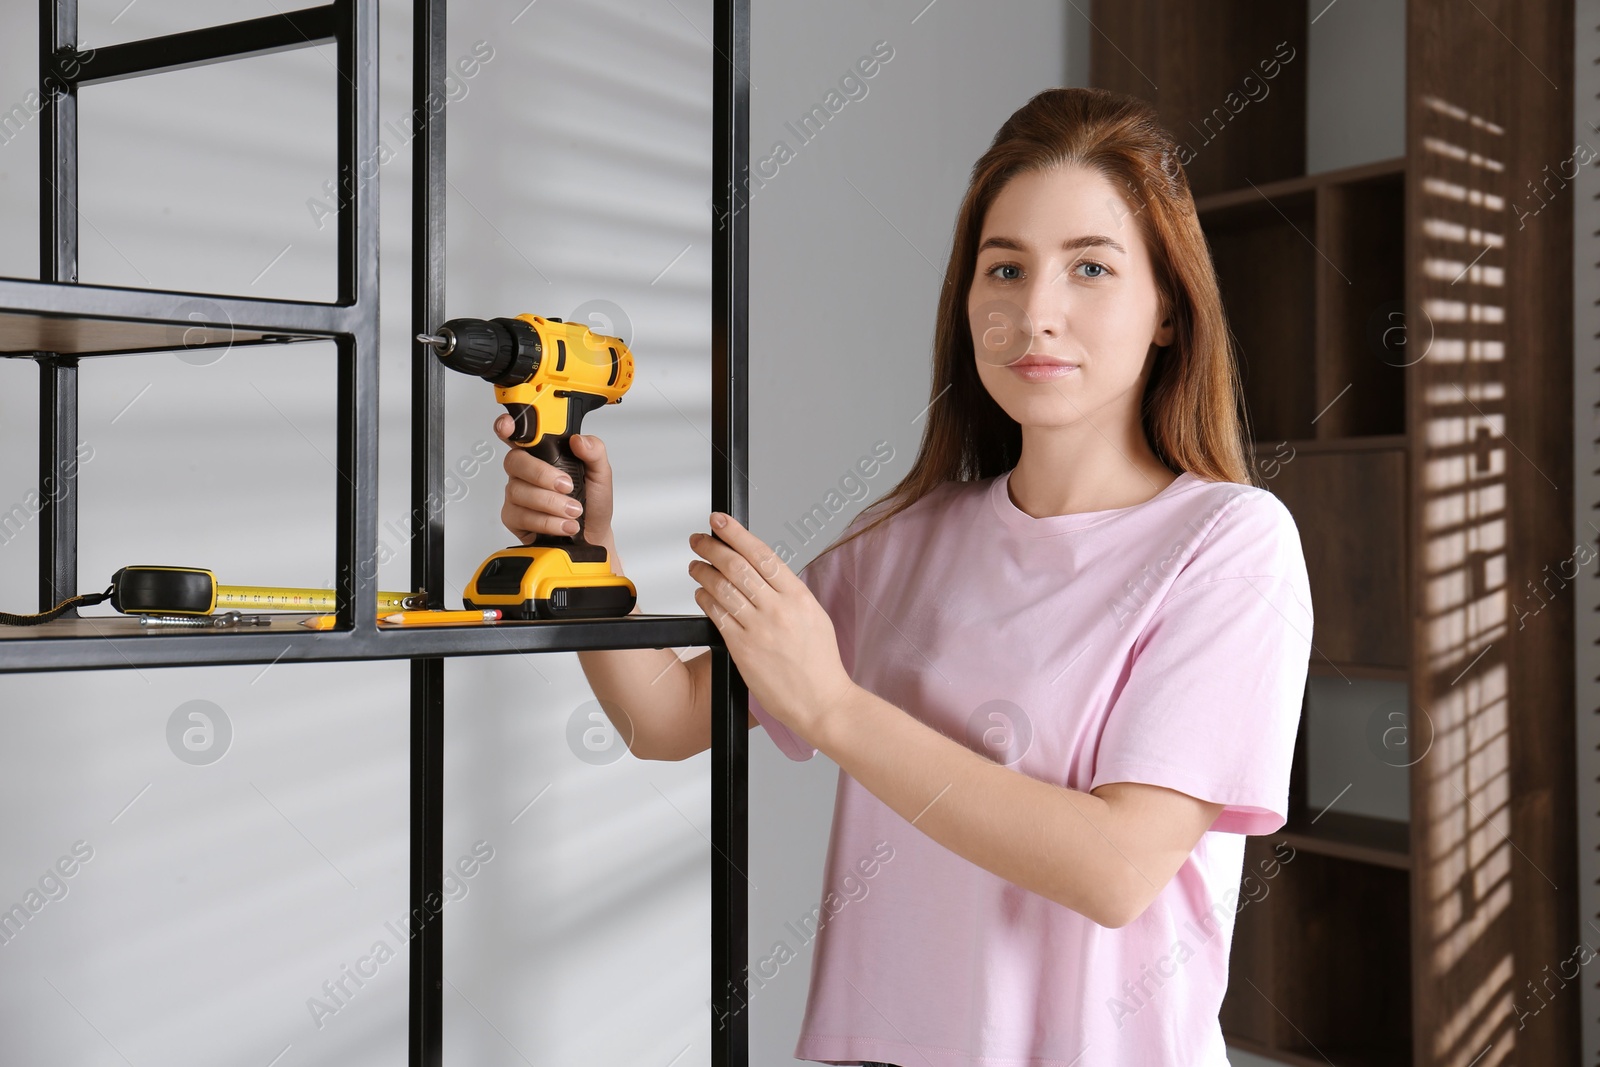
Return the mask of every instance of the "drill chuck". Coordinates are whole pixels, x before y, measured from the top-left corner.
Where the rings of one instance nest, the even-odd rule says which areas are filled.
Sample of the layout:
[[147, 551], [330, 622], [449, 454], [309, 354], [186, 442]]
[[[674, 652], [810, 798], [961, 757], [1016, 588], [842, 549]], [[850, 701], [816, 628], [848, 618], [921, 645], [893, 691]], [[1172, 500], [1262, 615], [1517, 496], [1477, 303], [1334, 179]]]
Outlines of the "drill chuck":
[[433, 347], [442, 363], [451, 369], [483, 378], [498, 386], [514, 386], [528, 381], [537, 373], [542, 355], [542, 347], [538, 334], [527, 322], [513, 318], [478, 319], [462, 318], [448, 321], [440, 327], [437, 335], [419, 334], [418, 340]]
[[433, 348], [441, 362], [449, 368], [493, 382], [496, 397], [512, 418], [512, 428], [505, 438], [511, 446], [526, 449], [567, 474], [573, 482], [572, 497], [582, 503], [585, 466], [571, 451], [570, 437], [579, 432], [587, 412], [620, 400], [633, 381], [633, 358], [621, 338], [595, 333], [580, 323], [529, 315], [512, 318], [458, 318], [447, 321], [433, 334], [418, 334], [416, 340]]

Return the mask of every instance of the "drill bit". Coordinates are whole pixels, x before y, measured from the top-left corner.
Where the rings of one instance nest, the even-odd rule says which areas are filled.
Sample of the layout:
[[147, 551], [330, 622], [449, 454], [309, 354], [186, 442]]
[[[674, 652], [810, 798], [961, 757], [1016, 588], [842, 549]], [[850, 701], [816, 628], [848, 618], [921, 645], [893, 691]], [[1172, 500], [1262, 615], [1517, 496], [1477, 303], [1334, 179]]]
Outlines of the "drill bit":
[[157, 614], [145, 614], [140, 617], [140, 625], [144, 627], [167, 626], [194, 628], [234, 628], [242, 626], [271, 626], [271, 620], [269, 616], [258, 614], [247, 615], [235, 610], [231, 610], [223, 613], [192, 616]]

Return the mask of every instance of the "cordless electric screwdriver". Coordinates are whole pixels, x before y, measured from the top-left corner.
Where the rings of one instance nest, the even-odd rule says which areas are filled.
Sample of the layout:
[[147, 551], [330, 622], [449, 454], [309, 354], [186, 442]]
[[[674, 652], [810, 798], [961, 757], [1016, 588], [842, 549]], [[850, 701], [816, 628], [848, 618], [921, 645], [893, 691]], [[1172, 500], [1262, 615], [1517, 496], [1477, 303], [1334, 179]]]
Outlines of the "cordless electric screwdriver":
[[[633, 355], [620, 338], [595, 333], [582, 324], [527, 314], [509, 318], [447, 320], [435, 334], [419, 334], [417, 340], [433, 348], [446, 367], [485, 379], [495, 385], [495, 396], [515, 421], [509, 442], [564, 471], [572, 481], [571, 497], [585, 504], [585, 466], [571, 450], [570, 441], [588, 410], [619, 402], [632, 383]], [[636, 601], [636, 588], [628, 578], [611, 573], [607, 550], [584, 539], [587, 510], [578, 516], [579, 530], [571, 535], [539, 533], [530, 544], [512, 546], [491, 555], [478, 569], [462, 596], [467, 609], [498, 608], [510, 619], [547, 619], [624, 616], [630, 613]]]

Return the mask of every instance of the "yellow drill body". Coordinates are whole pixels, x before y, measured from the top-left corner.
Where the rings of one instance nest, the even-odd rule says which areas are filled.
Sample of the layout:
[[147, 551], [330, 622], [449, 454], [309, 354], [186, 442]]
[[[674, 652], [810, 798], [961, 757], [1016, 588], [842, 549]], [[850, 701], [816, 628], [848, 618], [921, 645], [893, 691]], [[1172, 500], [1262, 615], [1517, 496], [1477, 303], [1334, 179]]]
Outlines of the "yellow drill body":
[[541, 338], [543, 353], [537, 369], [529, 380], [519, 384], [495, 387], [496, 400], [510, 411], [515, 407], [530, 407], [534, 413], [531, 437], [512, 436], [513, 444], [531, 448], [546, 434], [568, 437], [569, 406], [564, 393], [571, 391], [602, 397], [606, 403], [618, 403], [632, 384], [634, 363], [631, 351], [619, 338], [594, 333], [581, 323], [569, 323], [526, 314], [515, 317], [533, 327]]
[[[633, 355], [621, 338], [595, 333], [582, 324], [528, 314], [511, 318], [450, 320], [434, 335], [419, 335], [419, 340], [434, 347], [447, 367], [482, 377], [495, 385], [495, 396], [514, 420], [508, 440], [567, 473], [573, 484], [572, 497], [584, 503], [586, 466], [571, 452], [570, 441], [588, 411], [619, 402], [633, 381]], [[468, 609], [499, 608], [506, 619], [549, 619], [622, 616], [630, 613], [637, 599], [632, 581], [612, 572], [607, 549], [585, 541], [581, 514], [577, 533], [567, 536], [540, 533], [530, 542], [496, 552], [482, 564], [464, 591], [463, 602]]]

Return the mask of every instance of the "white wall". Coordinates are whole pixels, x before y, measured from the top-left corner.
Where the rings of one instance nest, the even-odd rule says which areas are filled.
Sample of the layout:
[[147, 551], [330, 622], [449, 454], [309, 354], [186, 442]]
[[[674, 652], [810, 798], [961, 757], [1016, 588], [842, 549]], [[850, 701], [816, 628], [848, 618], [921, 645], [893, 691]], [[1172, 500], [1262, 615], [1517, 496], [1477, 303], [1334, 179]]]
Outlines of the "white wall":
[[1405, 153], [1405, 0], [1307, 0], [1307, 86], [1306, 173], [1316, 173], [1400, 156]]
[[[404, 950], [317, 1027], [306, 1002], [392, 932], [406, 908], [406, 668], [390, 663], [136, 671], [0, 679], [0, 906], [19, 901], [78, 840], [94, 854], [0, 954], [0, 1028], [7, 1062], [393, 1064], [405, 1054]], [[996, 9], [968, 0], [785, 4], [755, 2], [752, 149], [760, 158], [782, 137], [797, 154], [752, 198], [752, 524], [771, 543], [879, 439], [896, 450], [872, 495], [905, 472], [919, 437], [939, 276], [967, 170], [1002, 120], [1037, 89], [1083, 82], [1085, 47], [1059, 4], [1028, 0]], [[591, 420], [617, 465], [619, 550], [649, 612], [694, 612], [686, 539], [710, 509], [710, 0], [456, 0], [447, 51], [453, 60], [485, 40], [495, 53], [450, 106], [450, 313], [569, 315], [583, 300], [609, 298], [628, 314], [640, 373], [624, 407]], [[566, 738], [590, 696], [572, 655], [454, 660], [448, 668], [446, 858], [494, 849], [446, 912], [446, 1062], [709, 1064], [709, 761], [583, 763]], [[190, 360], [158, 355], [90, 361], [82, 373], [82, 439], [95, 449], [82, 474], [82, 588], [98, 588], [118, 565], [143, 561], [212, 566], [228, 582], [328, 585], [332, 581], [333, 375], [326, 345]], [[332, 231], [308, 206], [334, 171], [331, 48], [85, 90], [83, 108], [84, 280], [318, 299], [332, 294]], [[824, 758], [792, 765], [757, 731], [752, 760], [751, 961], [816, 901], [837, 770]], [[383, 166], [384, 326], [380, 537], [397, 553], [381, 574], [389, 589], [405, 585], [406, 450], [409, 155]], [[505, 543], [492, 395], [481, 383], [451, 380], [446, 455], [451, 463], [493, 443], [496, 460], [465, 477], [447, 511], [450, 600], [485, 553]], [[84, 0], [82, 39], [94, 46], [274, 11], [271, 0]], [[0, 143], [0, 274], [36, 276], [37, 123]], [[36, 373], [29, 363], [0, 360], [0, 508], [23, 499], [34, 483]], [[809, 950], [751, 1000], [752, 1063], [788, 1062], [804, 1003]], [[233, 728], [225, 757], [206, 766], [183, 763], [168, 746], [168, 720], [193, 699], [216, 704]], [[24, 101], [33, 84], [34, 4], [0, 11], [0, 110]], [[784, 131], [881, 39], [894, 56], [806, 146]], [[383, 0], [383, 118], [399, 121], [409, 107], [407, 3]], [[0, 606], [27, 611], [33, 602], [36, 529], [0, 544]], [[797, 567], [823, 545], [794, 543]]]

